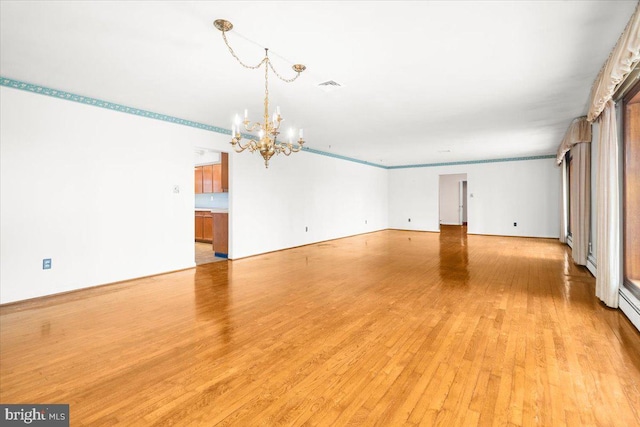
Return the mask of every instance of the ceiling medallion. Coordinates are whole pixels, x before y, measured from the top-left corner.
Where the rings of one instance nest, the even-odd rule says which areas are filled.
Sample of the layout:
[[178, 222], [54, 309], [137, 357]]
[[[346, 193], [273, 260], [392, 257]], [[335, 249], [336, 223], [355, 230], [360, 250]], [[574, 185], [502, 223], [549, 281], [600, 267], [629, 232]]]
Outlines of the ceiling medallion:
[[[235, 53], [227, 41], [226, 32], [231, 30], [234, 26], [228, 21], [219, 19], [214, 22], [214, 26], [222, 32], [223, 39], [232, 56], [244, 67], [250, 69], [257, 69], [264, 66], [265, 70], [265, 90], [263, 123], [256, 122], [252, 124], [248, 118], [248, 109], [244, 110], [244, 119], [241, 123], [240, 116], [236, 115], [231, 131], [232, 137], [231, 144], [236, 152], [241, 152], [248, 149], [250, 153], [258, 150], [264, 159], [267, 168], [271, 157], [275, 154], [283, 154], [287, 156], [302, 149], [304, 143], [303, 134], [303, 129], [299, 129], [297, 142], [292, 143], [293, 130], [290, 129], [287, 142], [279, 142], [280, 126], [283, 119], [280, 114], [280, 108], [276, 106], [276, 110], [271, 117], [269, 111], [268, 70], [281, 80], [288, 83], [295, 81], [306, 68], [303, 64], [296, 64], [291, 67], [296, 73], [295, 77], [287, 79], [280, 75], [273, 66], [268, 55], [268, 48], [265, 48], [265, 56], [257, 65], [251, 66], [242, 62]], [[245, 143], [242, 142], [241, 124], [247, 132], [257, 132], [258, 139], [247, 139]]]

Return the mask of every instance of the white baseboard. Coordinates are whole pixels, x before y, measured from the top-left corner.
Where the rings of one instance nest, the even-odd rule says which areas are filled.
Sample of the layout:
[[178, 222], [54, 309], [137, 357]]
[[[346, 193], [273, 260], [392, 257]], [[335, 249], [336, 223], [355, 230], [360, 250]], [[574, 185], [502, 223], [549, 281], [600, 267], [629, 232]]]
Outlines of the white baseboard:
[[596, 261], [594, 257], [590, 254], [589, 254], [587, 258], [587, 262], [586, 266], [593, 276], [596, 277], [596, 272], [597, 270], [596, 265]]
[[640, 331], [640, 301], [629, 291], [624, 287], [624, 286], [620, 288], [619, 293], [620, 298], [619, 303], [619, 307], [637, 329]]

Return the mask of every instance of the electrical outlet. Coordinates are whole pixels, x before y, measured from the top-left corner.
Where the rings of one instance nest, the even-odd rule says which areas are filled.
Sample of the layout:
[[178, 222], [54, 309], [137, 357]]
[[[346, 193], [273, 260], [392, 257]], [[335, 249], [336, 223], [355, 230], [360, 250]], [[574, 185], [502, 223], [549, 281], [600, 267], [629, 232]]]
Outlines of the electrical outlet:
[[513, 225], [515, 227], [517, 227], [517, 222], [514, 222]]
[[48, 258], [47, 259], [43, 259], [42, 264], [42, 269], [44, 270], [51, 269], [52, 267], [52, 259]]
[[308, 232], [308, 226], [305, 227], [305, 232]]
[[365, 220], [365, 224], [367, 224], [367, 220]]
[[411, 218], [408, 218], [408, 222], [411, 222]]
[[178, 194], [180, 191], [179, 185], [174, 185], [173, 188], [173, 193]]

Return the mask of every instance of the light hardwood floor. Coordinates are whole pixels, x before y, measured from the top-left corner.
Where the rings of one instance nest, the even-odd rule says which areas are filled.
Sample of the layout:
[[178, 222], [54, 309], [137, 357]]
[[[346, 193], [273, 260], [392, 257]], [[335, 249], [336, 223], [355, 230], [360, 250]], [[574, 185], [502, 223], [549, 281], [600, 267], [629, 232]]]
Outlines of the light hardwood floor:
[[619, 310], [606, 309], [594, 296], [594, 280], [584, 268], [573, 266], [567, 248], [554, 240], [464, 235], [459, 228], [448, 228], [439, 234], [388, 230], [229, 262], [211, 263], [194, 269], [0, 308], [0, 402], [70, 403], [71, 425], [260, 425], [443, 425], [640, 426], [640, 335]]

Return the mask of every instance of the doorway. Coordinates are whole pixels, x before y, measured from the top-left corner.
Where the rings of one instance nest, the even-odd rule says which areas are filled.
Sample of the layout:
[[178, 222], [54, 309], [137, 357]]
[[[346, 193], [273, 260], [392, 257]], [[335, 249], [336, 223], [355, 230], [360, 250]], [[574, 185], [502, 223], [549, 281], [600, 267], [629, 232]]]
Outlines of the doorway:
[[468, 181], [464, 180], [459, 182], [460, 194], [460, 217], [461, 215], [460, 221], [463, 226], [467, 226], [467, 182]]
[[194, 202], [194, 233], [194, 244], [195, 264], [199, 265], [226, 260], [228, 255], [228, 198], [229, 194], [228, 175], [228, 154], [207, 148], [196, 147], [194, 162], [194, 191], [195, 195]]
[[466, 228], [468, 223], [467, 192], [467, 173], [461, 174], [445, 174], [439, 176], [439, 222], [440, 226], [461, 226]]

